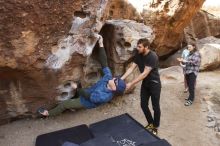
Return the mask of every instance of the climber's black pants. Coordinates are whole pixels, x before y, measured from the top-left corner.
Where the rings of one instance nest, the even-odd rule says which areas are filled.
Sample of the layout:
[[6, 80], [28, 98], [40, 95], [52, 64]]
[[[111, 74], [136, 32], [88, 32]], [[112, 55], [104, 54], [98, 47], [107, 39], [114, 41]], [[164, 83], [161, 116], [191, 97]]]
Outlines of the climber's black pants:
[[98, 59], [103, 69], [104, 68], [108, 66], [108, 65], [106, 52], [104, 47], [99, 47], [101, 48], [97, 48], [99, 49], [98, 52]]

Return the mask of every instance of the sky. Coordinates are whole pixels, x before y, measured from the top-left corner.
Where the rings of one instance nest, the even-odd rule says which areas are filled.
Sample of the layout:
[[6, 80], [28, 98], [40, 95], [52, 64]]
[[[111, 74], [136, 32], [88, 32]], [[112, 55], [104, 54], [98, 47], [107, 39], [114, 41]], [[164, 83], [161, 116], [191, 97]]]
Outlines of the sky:
[[207, 0], [204, 2], [204, 6], [220, 6], [220, 0]]
[[[147, 4], [153, 0], [128, 0], [137, 10], [138, 12], [142, 12], [143, 8], [143, 5], [146, 4]], [[220, 0], [206, 0], [204, 4], [204, 6], [219, 6], [220, 8]]]
[[148, 3], [152, 0], [128, 0], [137, 10], [138, 12], [142, 12], [143, 8], [143, 5]]

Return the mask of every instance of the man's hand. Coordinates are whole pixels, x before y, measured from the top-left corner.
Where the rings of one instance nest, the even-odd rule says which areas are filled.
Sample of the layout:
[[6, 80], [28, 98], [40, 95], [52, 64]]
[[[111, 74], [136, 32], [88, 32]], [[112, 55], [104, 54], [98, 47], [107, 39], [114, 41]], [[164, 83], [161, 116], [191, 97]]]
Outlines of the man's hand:
[[132, 88], [133, 87], [132, 83], [127, 83], [126, 86], [126, 91]]
[[105, 46], [103, 44], [103, 38], [100, 34], [99, 37], [98, 42], [100, 47], [101, 47]]

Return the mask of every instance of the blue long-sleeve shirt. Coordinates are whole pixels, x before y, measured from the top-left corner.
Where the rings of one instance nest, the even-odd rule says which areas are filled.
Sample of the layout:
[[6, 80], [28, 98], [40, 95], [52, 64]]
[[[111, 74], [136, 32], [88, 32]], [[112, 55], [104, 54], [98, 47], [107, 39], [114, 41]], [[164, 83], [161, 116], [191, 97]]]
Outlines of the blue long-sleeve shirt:
[[83, 106], [87, 108], [94, 108], [104, 103], [108, 102], [112, 99], [113, 95], [113, 92], [107, 88], [107, 85], [108, 81], [112, 79], [112, 74], [110, 69], [108, 68], [110, 67], [104, 67], [103, 70], [104, 76], [95, 84], [89, 88], [86, 89], [86, 92], [90, 93], [90, 98], [88, 99], [83, 98], [85, 97], [80, 97], [80, 101]]

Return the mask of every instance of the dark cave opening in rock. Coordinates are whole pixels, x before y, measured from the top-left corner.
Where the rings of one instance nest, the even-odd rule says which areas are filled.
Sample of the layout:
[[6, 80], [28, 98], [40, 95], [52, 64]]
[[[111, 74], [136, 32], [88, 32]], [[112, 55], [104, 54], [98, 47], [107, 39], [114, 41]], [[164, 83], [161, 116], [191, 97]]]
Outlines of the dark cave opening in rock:
[[167, 59], [178, 51], [176, 48], [175, 50], [172, 48], [174, 50], [172, 51], [168, 54], [163, 56], [160, 56], [159, 59], [161, 61], [163, 61]]
[[74, 14], [74, 16], [82, 18], [85, 18], [87, 15], [88, 14], [82, 11], [75, 11]]
[[71, 87], [71, 84], [72, 83], [68, 82], [64, 84], [64, 88], [67, 88]]
[[[178, 51], [186, 47], [187, 45], [187, 44], [186, 40], [183, 40], [183, 41], [179, 43], [179, 47], [174, 48], [170, 48], [172, 51], [169, 53], [165, 55], [159, 57], [160, 61], [164, 61], [170, 57], [171, 56], [178, 52]], [[156, 45], [152, 43], [151, 46], [152, 48], [156, 48]], [[179, 49], [180, 47], [181, 49]]]
[[216, 38], [220, 38], [220, 34], [215, 36]]
[[61, 94], [61, 98], [65, 98], [68, 94], [68, 92], [62, 92]]
[[[116, 52], [115, 51], [115, 41], [116, 43], [115, 36], [115, 26], [111, 24], [104, 24], [99, 34], [103, 37], [103, 41], [104, 47], [106, 51], [108, 62], [109, 67], [112, 68], [113, 68], [113, 58]], [[92, 56], [93, 58], [97, 58], [98, 51], [97, 53], [97, 51], [99, 46], [97, 42], [93, 50]]]
[[[108, 64], [111, 69], [113, 74], [117, 76], [122, 74], [122, 72], [124, 72], [127, 65], [133, 61], [133, 57], [123, 62], [120, 58], [120, 57], [116, 49], [116, 48], [120, 48], [120, 53], [125, 54], [126, 54], [126, 49], [131, 47], [131, 45], [130, 43], [125, 41], [124, 35], [121, 26], [113, 25], [115, 24], [105, 23], [101, 29], [99, 34], [102, 35], [103, 39], [104, 48], [105, 48], [108, 60]], [[98, 42], [94, 47], [92, 56], [94, 59], [97, 58]], [[132, 53], [133, 55], [135, 51], [132, 51]]]
[[109, 16], [113, 16], [113, 10], [110, 10], [109, 12]]
[[125, 42], [124, 45], [125, 47], [130, 48], [131, 46], [132, 45], [128, 42]]

